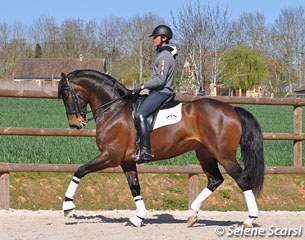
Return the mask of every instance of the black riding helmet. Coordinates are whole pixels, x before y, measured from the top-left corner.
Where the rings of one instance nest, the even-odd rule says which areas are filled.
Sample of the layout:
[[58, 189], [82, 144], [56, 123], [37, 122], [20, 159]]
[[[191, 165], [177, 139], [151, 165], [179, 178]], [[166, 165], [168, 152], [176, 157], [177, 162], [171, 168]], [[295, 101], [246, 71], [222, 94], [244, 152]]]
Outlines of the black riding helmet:
[[169, 27], [165, 25], [160, 25], [156, 27], [153, 31], [151, 35], [149, 35], [149, 37], [158, 36], [166, 36], [168, 40], [172, 39], [173, 35], [173, 33], [170, 27]]

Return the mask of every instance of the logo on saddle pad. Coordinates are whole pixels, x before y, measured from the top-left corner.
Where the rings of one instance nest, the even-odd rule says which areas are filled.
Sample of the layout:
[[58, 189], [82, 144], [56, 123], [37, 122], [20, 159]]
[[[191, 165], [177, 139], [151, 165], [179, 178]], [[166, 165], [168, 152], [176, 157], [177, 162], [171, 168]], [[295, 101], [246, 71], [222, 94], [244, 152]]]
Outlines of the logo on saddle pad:
[[163, 126], [171, 125], [179, 122], [182, 118], [182, 103], [179, 103], [179, 104], [171, 108], [163, 109], [159, 110], [153, 126], [153, 130], [159, 128]]

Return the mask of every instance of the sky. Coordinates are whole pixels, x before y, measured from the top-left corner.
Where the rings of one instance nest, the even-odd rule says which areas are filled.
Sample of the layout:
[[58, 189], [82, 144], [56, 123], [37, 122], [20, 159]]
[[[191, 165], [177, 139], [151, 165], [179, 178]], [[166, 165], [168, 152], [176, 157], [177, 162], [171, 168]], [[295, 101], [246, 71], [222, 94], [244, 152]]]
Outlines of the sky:
[[[17, 22], [26, 25], [31, 25], [36, 20], [41, 17], [54, 17], [57, 23], [61, 24], [64, 19], [82, 19], [86, 21], [94, 19], [99, 22], [106, 18], [114, 16], [118, 17], [129, 18], [151, 12], [165, 19], [170, 24], [172, 19], [170, 14], [170, 10], [174, 13], [188, 4], [196, 2], [198, 0], [81, 0], [0, 0], [0, 23], [13, 24]], [[252, 13], [259, 12], [264, 14], [268, 24], [273, 24], [275, 19], [278, 17], [282, 9], [286, 8], [305, 7], [305, 0], [199, 0], [205, 7], [209, 2], [212, 4], [219, 3], [220, 7], [228, 8], [232, 20], [238, 19], [239, 16], [244, 13]]]

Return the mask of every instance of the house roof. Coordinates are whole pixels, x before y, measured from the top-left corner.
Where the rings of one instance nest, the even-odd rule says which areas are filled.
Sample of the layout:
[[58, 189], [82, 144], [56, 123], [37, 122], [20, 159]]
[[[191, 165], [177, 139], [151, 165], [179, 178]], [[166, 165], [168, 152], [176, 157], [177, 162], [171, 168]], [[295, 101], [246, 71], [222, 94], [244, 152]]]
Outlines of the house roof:
[[70, 59], [54, 58], [36, 58], [34, 59], [16, 59], [14, 72], [13, 73], [13, 77], [16, 81], [17, 79], [30, 80], [34, 79], [45, 80], [60, 79], [61, 74], [62, 72], [67, 73], [71, 72], [75, 70], [84, 69], [91, 69], [103, 72], [105, 71], [105, 59], [89, 58], [91, 59], [81, 59], [77, 58], [73, 59], [69, 58]]
[[305, 86], [301, 86], [303, 87], [300, 87], [294, 90], [294, 92], [298, 93], [302, 93], [305, 92]]

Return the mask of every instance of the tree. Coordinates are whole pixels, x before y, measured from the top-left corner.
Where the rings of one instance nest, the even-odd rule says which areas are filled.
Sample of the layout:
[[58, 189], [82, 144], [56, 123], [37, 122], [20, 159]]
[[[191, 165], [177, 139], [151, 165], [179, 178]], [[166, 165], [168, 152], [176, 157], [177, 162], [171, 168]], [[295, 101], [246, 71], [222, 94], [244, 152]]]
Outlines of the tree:
[[217, 4], [214, 6], [203, 6], [201, 2], [199, 0], [194, 4], [189, 4], [179, 10], [176, 17], [172, 14], [174, 25], [174, 32], [182, 50], [179, 55], [184, 61], [190, 63], [193, 73], [193, 77], [191, 83], [189, 84], [190, 78], [181, 78], [181, 85], [187, 93], [196, 93], [200, 88], [204, 91], [209, 83], [216, 83], [219, 72], [219, 60], [222, 54], [227, 48], [231, 47], [232, 39], [232, 29], [229, 20], [229, 14], [227, 8], [222, 8]]
[[[125, 57], [129, 58], [129, 68], [128, 75], [123, 78], [129, 78], [129, 80], [133, 78], [134, 82], [144, 81], [151, 73], [152, 66], [155, 53], [155, 50], [152, 43], [152, 38], [149, 37], [155, 27], [160, 24], [166, 24], [164, 20], [152, 13], [148, 13], [143, 15], [137, 15], [129, 19], [125, 24], [124, 44], [126, 49], [125, 50]], [[142, 75], [141, 77], [140, 72]]]
[[30, 28], [29, 33], [31, 37], [30, 41], [32, 42], [39, 43], [41, 44], [42, 52], [42, 57], [47, 57], [51, 58], [62, 57], [60, 54], [61, 49], [61, 44], [59, 40], [60, 33], [60, 29], [57, 25], [54, 17], [45, 17], [41, 16], [43, 17], [38, 18]]
[[280, 15], [275, 21], [275, 23], [272, 29], [273, 33], [275, 36], [276, 42], [273, 43], [276, 47], [280, 57], [286, 70], [286, 83], [289, 87], [290, 94], [292, 91], [292, 83], [294, 83], [298, 86], [302, 86], [304, 83], [303, 75], [302, 66], [304, 62], [305, 42], [305, 9], [302, 7], [298, 7], [296, 8], [288, 8], [282, 9]]
[[254, 49], [247, 48], [243, 47], [237, 47], [227, 51], [220, 61], [221, 71], [221, 82], [224, 83], [227, 88], [239, 88], [243, 90], [247, 90], [252, 89], [256, 83], [262, 83], [267, 81], [268, 77], [267, 62], [265, 57], [259, 53]]
[[40, 44], [37, 43], [35, 46], [35, 58], [40, 58], [42, 55], [42, 50]]
[[233, 30], [234, 38], [233, 38], [236, 45], [241, 45], [256, 49], [265, 50], [266, 42], [266, 38], [268, 35], [265, 17], [262, 13], [257, 12], [255, 13], [245, 13], [240, 16], [238, 22], [233, 23]]

